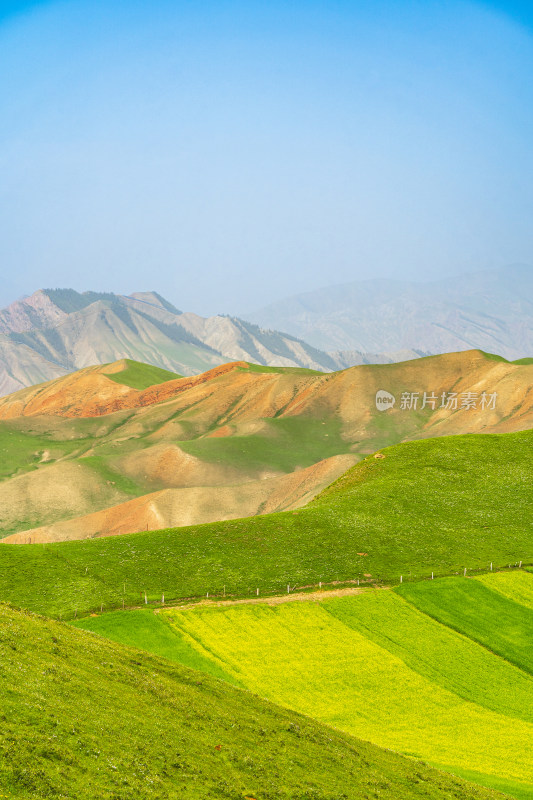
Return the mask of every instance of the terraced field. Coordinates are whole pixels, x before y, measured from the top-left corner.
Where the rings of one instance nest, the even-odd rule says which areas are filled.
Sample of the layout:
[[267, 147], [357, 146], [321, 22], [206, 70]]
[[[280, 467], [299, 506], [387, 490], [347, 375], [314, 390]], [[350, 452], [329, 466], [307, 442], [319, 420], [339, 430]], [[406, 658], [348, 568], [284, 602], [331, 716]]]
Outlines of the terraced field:
[[320, 720], [353, 735], [434, 764], [523, 800], [533, 797], [533, 681], [527, 659], [533, 611], [501, 594], [501, 585], [523, 597], [533, 585], [533, 574], [519, 571], [504, 575], [492, 574], [479, 581], [461, 577], [404, 585], [397, 590], [366, 590], [363, 594], [308, 602], [201, 606], [134, 613], [144, 614], [142, 626], [127, 612], [88, 618], [77, 624], [98, 633], [150, 649], [164, 646], [166, 657], [203, 669], [214, 670], [255, 693]]

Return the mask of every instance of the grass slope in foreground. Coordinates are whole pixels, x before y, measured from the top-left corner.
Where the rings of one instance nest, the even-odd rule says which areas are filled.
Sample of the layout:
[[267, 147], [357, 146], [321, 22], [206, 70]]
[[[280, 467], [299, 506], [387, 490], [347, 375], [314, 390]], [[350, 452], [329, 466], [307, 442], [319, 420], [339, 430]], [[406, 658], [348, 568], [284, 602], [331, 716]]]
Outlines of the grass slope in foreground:
[[262, 800], [334, 800], [378, 797], [387, 799], [444, 798], [488, 800], [500, 796], [345, 735], [206, 676], [130, 648], [126, 648], [59, 623], [0, 605], [0, 787], [3, 796], [27, 800], [56, 797], [86, 800], [173, 800], [256, 798]]
[[382, 459], [366, 458], [301, 510], [225, 522], [77, 542], [24, 546], [0, 544], [0, 597], [31, 610], [70, 617], [98, 609], [141, 603], [146, 589], [149, 600], [165, 599], [221, 594], [225, 585], [227, 594], [248, 595], [286, 592], [287, 583], [299, 586], [360, 578], [370, 574], [373, 579], [398, 582], [400, 574], [409, 577], [443, 574], [468, 568], [532, 559], [533, 499], [529, 481], [533, 466], [533, 430], [514, 434], [458, 436], [405, 443], [384, 450]]

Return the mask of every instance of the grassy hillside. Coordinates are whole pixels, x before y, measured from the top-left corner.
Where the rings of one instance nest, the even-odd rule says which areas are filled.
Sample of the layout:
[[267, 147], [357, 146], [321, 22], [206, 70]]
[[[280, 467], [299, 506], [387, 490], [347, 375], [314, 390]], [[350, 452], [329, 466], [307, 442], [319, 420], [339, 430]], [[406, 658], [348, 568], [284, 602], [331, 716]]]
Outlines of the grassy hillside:
[[274, 373], [300, 375], [319, 375], [324, 374], [323, 372], [303, 367], [287, 367], [269, 366], [247, 362], [248, 371], [263, 373]]
[[[531, 742], [533, 735], [533, 677], [512, 663], [513, 644], [498, 655], [479, 643], [484, 631], [483, 619], [492, 613], [500, 595], [490, 589], [489, 579], [483, 597], [478, 598], [478, 628], [473, 622], [468, 636], [460, 633], [421, 611], [396, 592], [368, 590], [359, 596], [328, 598], [326, 593], [321, 602], [225, 605], [161, 611], [120, 612], [84, 619], [78, 625], [103, 635], [164, 653], [170, 658], [206, 671], [218, 670], [254, 692], [378, 744], [435, 763], [452, 772], [466, 772], [482, 784], [497, 787], [520, 799], [533, 796]], [[435, 604], [439, 604], [443, 586], [473, 584], [477, 581], [454, 578], [426, 582], [423, 586]], [[533, 575], [514, 573], [515, 582], [533, 585]], [[508, 628], [509, 619], [499, 621], [502, 628]]]
[[142, 390], [147, 388], [170, 380], [174, 380], [183, 377], [177, 373], [169, 371], [153, 365], [142, 363], [128, 359], [124, 359], [125, 364], [125, 368], [119, 372], [113, 373], [106, 373], [108, 378], [122, 385], [125, 385], [135, 389]]
[[324, 458], [347, 452], [348, 448], [342, 436], [342, 427], [340, 421], [333, 419], [324, 420], [296, 417], [267, 419], [262, 426], [261, 435], [254, 434], [231, 437], [203, 437], [181, 443], [181, 448], [186, 452], [204, 461], [248, 470], [253, 473], [267, 467], [276, 471], [289, 472], [309, 466]]
[[487, 800], [498, 796], [346, 735], [199, 673], [72, 628], [0, 605], [0, 660], [2, 675], [0, 686], [0, 795], [19, 800], [39, 800], [56, 796], [70, 800], [179, 800], [256, 798], [260, 800], [328, 800], [379, 797], [385, 800], [452, 797], [458, 800]]
[[301, 510], [240, 520], [103, 539], [45, 545], [0, 545], [0, 597], [33, 610], [71, 617], [99, 608], [102, 602], [106, 608], [142, 603], [145, 590], [150, 601], [188, 597], [224, 593], [249, 596], [259, 588], [262, 594], [285, 592], [287, 587], [357, 579], [398, 582], [401, 574], [406, 579], [483, 567], [532, 560], [533, 499], [529, 486], [533, 456], [533, 431], [518, 434], [452, 437], [407, 443], [383, 451], [383, 458], [368, 457]]

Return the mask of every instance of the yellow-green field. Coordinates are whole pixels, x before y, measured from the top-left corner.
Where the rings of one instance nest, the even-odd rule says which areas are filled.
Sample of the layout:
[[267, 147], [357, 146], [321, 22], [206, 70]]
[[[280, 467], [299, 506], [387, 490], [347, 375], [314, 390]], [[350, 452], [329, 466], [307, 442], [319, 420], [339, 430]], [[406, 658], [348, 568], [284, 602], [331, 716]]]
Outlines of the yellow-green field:
[[500, 593], [512, 600], [533, 610], [533, 574], [525, 571], [510, 573], [497, 573], [475, 577], [477, 580], [485, 584], [492, 590]]
[[[360, 595], [302, 602], [207, 606], [161, 611], [157, 616], [148, 610], [142, 627], [131, 617], [131, 627], [126, 621], [127, 613], [109, 615], [104, 630], [105, 615], [79, 622], [81, 626], [114, 638], [109, 616], [117, 618], [116, 639], [153, 649], [156, 628], [164, 631], [166, 656], [180, 661], [186, 650], [197, 653], [197, 668], [208, 662], [234, 682], [266, 698], [310, 716], [363, 739], [431, 763], [524, 800], [533, 796], [533, 675], [491, 651], [489, 647], [433, 618], [397, 592], [388, 590], [368, 590]], [[533, 575], [523, 572], [483, 577], [483, 584], [490, 598], [517, 598], [518, 620], [526, 608], [518, 599], [528, 597], [533, 585]], [[447, 598], [451, 592], [449, 580], [425, 583], [426, 593]], [[458, 597], [463, 598], [464, 585], [476, 587], [475, 581], [456, 577]], [[175, 635], [174, 648], [166, 626], [160, 627], [163, 618]]]

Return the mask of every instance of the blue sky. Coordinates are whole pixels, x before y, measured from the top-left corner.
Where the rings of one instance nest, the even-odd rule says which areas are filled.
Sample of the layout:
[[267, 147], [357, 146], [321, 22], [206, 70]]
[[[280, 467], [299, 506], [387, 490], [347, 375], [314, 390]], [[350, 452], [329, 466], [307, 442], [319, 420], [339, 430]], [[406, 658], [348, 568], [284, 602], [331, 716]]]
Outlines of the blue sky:
[[124, 292], [155, 288], [183, 309], [205, 313], [242, 313], [289, 294], [349, 280], [378, 276], [423, 279], [533, 261], [533, 80], [533, 13], [525, 3], [411, 1], [204, 2], [69, 0], [65, 2], [0, 3], [0, 264], [0, 306], [43, 285]]

